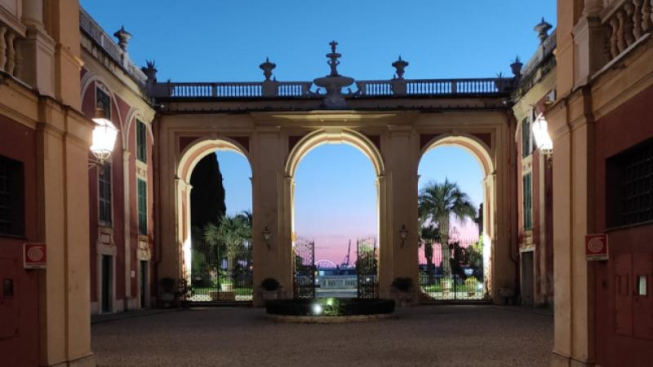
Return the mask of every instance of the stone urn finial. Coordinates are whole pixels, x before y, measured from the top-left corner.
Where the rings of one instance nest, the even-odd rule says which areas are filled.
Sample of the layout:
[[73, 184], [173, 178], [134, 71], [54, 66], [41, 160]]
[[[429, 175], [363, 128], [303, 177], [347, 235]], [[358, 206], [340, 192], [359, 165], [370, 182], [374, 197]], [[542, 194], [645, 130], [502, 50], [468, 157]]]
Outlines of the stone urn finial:
[[516, 78], [517, 78], [521, 77], [521, 73], [523, 65], [518, 55], [515, 60], [510, 66], [513, 73]]
[[399, 56], [397, 61], [393, 62], [392, 65], [396, 70], [396, 74], [398, 79], [403, 79], [403, 76], [405, 72], [405, 67], [409, 66], [409, 62], [402, 60], [401, 56]]
[[122, 26], [118, 31], [114, 33], [114, 36], [118, 39], [118, 43], [121, 48], [123, 51], [127, 51], [127, 49], [128, 43], [132, 36], [130, 33], [125, 30], [124, 26]]
[[156, 82], [157, 77], [156, 79], [157, 71], [158, 71], [155, 66], [155, 61], [146, 60], [146, 67], [142, 67], [141, 69], [143, 72], [147, 77], [148, 81]]
[[272, 70], [276, 68], [276, 64], [270, 62], [268, 57], [266, 57], [266, 61], [263, 63], [259, 65], [259, 68], [263, 70], [264, 75], [266, 81], [269, 81], [272, 75]]
[[553, 27], [552, 25], [546, 22], [544, 18], [542, 18], [541, 22], [537, 25], [536, 25], [534, 29], [537, 33], [541, 43], [543, 43], [548, 37], [548, 33]]

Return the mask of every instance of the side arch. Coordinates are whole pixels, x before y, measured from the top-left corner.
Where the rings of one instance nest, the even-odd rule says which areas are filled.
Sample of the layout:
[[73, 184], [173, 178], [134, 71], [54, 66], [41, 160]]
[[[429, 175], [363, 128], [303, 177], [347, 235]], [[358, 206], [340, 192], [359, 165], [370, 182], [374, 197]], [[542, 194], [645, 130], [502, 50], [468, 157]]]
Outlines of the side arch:
[[483, 179], [481, 183], [483, 194], [483, 209], [481, 213], [483, 217], [481, 237], [484, 245], [483, 249], [484, 277], [486, 282], [485, 287], [486, 295], [495, 295], [494, 279], [495, 273], [494, 262], [495, 242], [497, 238], [496, 211], [498, 205], [496, 179], [496, 163], [493, 157], [494, 155], [492, 149], [479, 139], [469, 134], [443, 134], [434, 138], [430, 141], [421, 149], [420, 162], [426, 153], [436, 148], [449, 146], [460, 148], [470, 153], [478, 162], [483, 172]]
[[193, 170], [200, 160], [206, 156], [219, 150], [223, 150], [232, 151], [242, 155], [247, 159], [251, 167], [252, 165], [251, 158], [247, 150], [240, 144], [229, 138], [221, 136], [210, 137], [199, 139], [192, 143], [181, 152], [179, 160], [176, 167], [176, 177], [189, 185], [190, 179]]
[[240, 154], [247, 158], [248, 162], [252, 168], [251, 160], [247, 151], [243, 146], [232, 140], [226, 137], [220, 136], [212, 136], [195, 141], [181, 152], [180, 157], [175, 166], [175, 185], [176, 199], [175, 206], [177, 230], [177, 243], [181, 245], [181, 250], [182, 256], [180, 265], [182, 277], [191, 284], [191, 266], [192, 262], [191, 239], [191, 214], [190, 207], [192, 186], [190, 185], [192, 172], [201, 159], [219, 150], [226, 150], [235, 152]]

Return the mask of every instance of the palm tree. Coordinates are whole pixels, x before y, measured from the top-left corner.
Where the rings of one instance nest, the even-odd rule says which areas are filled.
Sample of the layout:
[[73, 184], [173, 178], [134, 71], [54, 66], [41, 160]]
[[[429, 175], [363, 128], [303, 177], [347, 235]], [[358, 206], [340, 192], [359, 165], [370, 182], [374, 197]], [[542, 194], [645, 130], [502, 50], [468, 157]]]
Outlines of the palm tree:
[[450, 221], [453, 216], [454, 220], [461, 222], [468, 218], [474, 219], [476, 215], [476, 209], [472, 204], [469, 196], [460, 189], [457, 183], [448, 181], [446, 178], [444, 183], [440, 183], [430, 182], [422, 188], [419, 196], [418, 207], [420, 213], [433, 224], [437, 224], [442, 246], [442, 259], [443, 275], [447, 278], [451, 278], [451, 270], [449, 245], [449, 237]]
[[440, 234], [438, 229], [432, 223], [428, 221], [428, 213], [419, 213], [418, 218], [419, 222], [418, 231], [421, 240], [418, 245], [419, 247], [424, 246], [424, 253], [427, 263], [427, 284], [430, 285], [435, 283], [434, 275], [433, 250], [433, 244], [440, 241]]
[[233, 216], [226, 215], [222, 218], [219, 226], [212, 223], [206, 224], [204, 232], [204, 241], [215, 249], [223, 249], [227, 259], [227, 271], [229, 279], [232, 279], [237, 256], [241, 253], [247, 241], [251, 241], [252, 233], [250, 217], [246, 214], [240, 214]]

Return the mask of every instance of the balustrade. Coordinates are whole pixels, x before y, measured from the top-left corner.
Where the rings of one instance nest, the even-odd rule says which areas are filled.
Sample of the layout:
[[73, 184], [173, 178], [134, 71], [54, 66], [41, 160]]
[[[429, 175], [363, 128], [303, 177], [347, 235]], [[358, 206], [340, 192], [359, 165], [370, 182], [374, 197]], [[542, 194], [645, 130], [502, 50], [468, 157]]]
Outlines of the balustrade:
[[[396, 80], [376, 81], [356, 81], [358, 92], [354, 95], [359, 96], [428, 95], [485, 94], [494, 94], [506, 92], [512, 81], [506, 78], [490, 78], [484, 79], [432, 80], [402, 80], [406, 86], [406, 93], [394, 92], [393, 84]], [[272, 92], [263, 92], [263, 84], [270, 81], [261, 83], [169, 83], [159, 84], [167, 86], [163, 95], [159, 93], [152, 96], [157, 97], [192, 98], [228, 98], [285, 97], [307, 97], [320, 98], [317, 94], [311, 92], [312, 82], [276, 82], [276, 89], [272, 89]]]
[[17, 33], [14, 29], [0, 22], [0, 71], [4, 71], [6, 73], [15, 77], [19, 77], [22, 67], [22, 55], [19, 47], [17, 47], [18, 42], [24, 38], [21, 34]]
[[653, 0], [604, 0], [604, 10], [602, 14], [602, 22], [608, 26], [610, 34], [609, 39], [609, 52], [611, 60], [615, 58], [653, 29]]

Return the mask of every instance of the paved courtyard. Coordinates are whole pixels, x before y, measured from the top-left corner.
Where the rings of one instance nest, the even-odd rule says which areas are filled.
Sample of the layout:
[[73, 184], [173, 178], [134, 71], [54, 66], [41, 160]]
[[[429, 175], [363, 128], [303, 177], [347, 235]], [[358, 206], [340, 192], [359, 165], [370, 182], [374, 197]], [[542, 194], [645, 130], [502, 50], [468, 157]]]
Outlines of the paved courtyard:
[[552, 350], [553, 320], [552, 316], [490, 306], [422, 306], [398, 309], [396, 319], [361, 323], [325, 325], [276, 323], [266, 318], [263, 310], [246, 308], [213, 308], [178, 311], [93, 324], [93, 349], [99, 366], [176, 366], [303, 366], [462, 366], [502, 366], [546, 367]]

